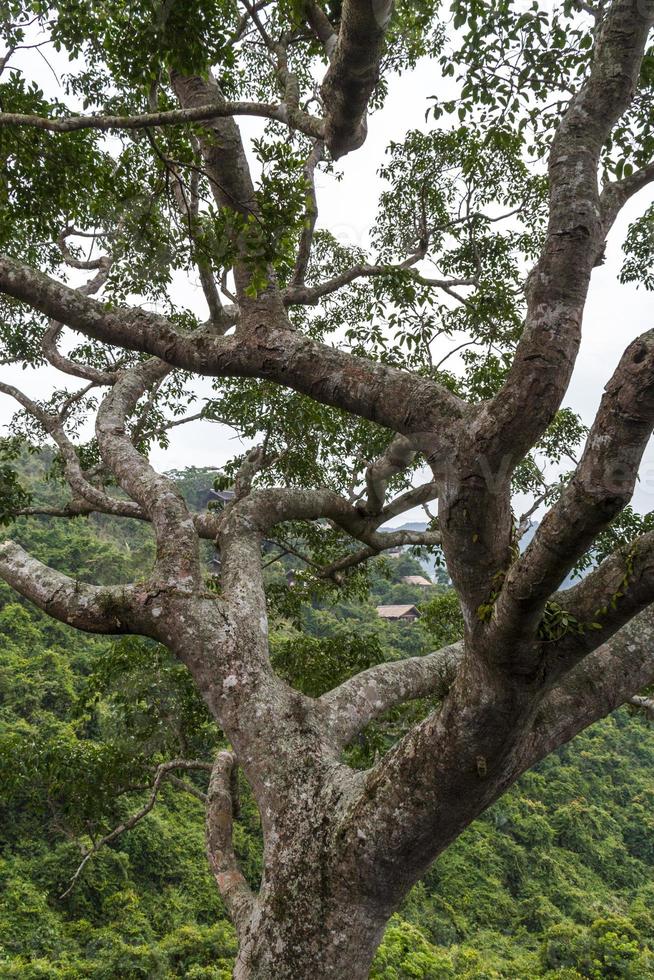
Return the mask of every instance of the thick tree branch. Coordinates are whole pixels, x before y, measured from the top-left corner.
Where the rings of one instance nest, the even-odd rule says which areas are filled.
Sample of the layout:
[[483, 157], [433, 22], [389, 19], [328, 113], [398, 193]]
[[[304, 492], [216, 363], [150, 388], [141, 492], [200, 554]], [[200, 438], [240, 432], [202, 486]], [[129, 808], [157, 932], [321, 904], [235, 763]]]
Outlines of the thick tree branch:
[[342, 526], [357, 539], [367, 543], [377, 553], [394, 548], [410, 546], [415, 547], [432, 547], [440, 545], [442, 540], [439, 530], [414, 531], [410, 530], [384, 531], [370, 531], [365, 527], [358, 529], [356, 525], [346, 520]]
[[338, 36], [332, 24], [323, 9], [321, 5], [311, 0], [306, 0], [304, 7], [305, 16], [308, 23], [318, 39], [322, 44], [327, 57], [331, 62], [338, 39]]
[[18, 544], [6, 540], [0, 547], [0, 577], [14, 589], [53, 618], [81, 630], [92, 633], [113, 634], [141, 631], [134, 615], [138, 595], [133, 586], [112, 586], [100, 587], [83, 583], [50, 568], [28, 554]]
[[530, 731], [522, 745], [516, 761], [515, 777], [525, 771], [554, 750], [564, 744], [589, 725], [609, 714], [654, 682], [654, 606], [650, 605], [627, 623], [610, 639], [578, 664], [547, 694], [534, 718]]
[[411, 509], [416, 506], [423, 506], [436, 499], [438, 495], [438, 485], [432, 481], [410, 489], [394, 498], [385, 504], [379, 515], [382, 523]]
[[[320, 578], [331, 578], [340, 585], [343, 580], [339, 573], [355, 566], [389, 549], [406, 546], [433, 546], [441, 543], [440, 533], [435, 529], [423, 531], [401, 530], [378, 531], [379, 526], [387, 520], [435, 496], [435, 486], [433, 482], [411, 490], [382, 507], [388, 478], [409, 466], [415, 454], [409, 441], [397, 435], [384, 454], [368, 466], [367, 473], [369, 500], [362, 505], [357, 497], [348, 500], [325, 487], [312, 490], [295, 490], [288, 488], [274, 488], [253, 491], [252, 484], [257, 473], [266, 466], [265, 446], [254, 447], [246, 456], [235, 479], [235, 498], [216, 520], [218, 527], [223, 527], [235, 518], [250, 532], [255, 530], [261, 538], [277, 524], [292, 520], [314, 520], [326, 518], [367, 546], [359, 550], [347, 553], [327, 566], [322, 566], [284, 541], [279, 543], [285, 554], [291, 553], [313, 568]], [[246, 498], [251, 498], [233, 515], [232, 510]], [[368, 513], [370, 499], [374, 500], [373, 514]]]
[[[484, 809], [497, 799], [517, 777], [592, 723], [609, 714], [654, 681], [654, 606], [649, 606], [567, 674], [532, 711], [521, 727], [508, 731], [506, 749], [499, 762], [491, 753], [491, 731], [500, 720], [489, 715], [477, 744], [472, 726], [480, 725], [480, 719], [473, 720], [473, 705], [468, 698], [466, 717], [460, 723], [449, 714], [442, 722], [467, 730], [467, 742], [458, 742], [460, 751], [446, 781], [432, 782], [431, 769], [440, 769], [440, 760], [432, 756], [434, 746], [416, 734], [424, 734], [435, 723], [429, 718], [405, 738], [367, 778], [361, 804], [351, 813], [353, 832], [364, 844], [358, 848], [360, 866], [375, 869], [381, 880], [400, 862], [398, 893], [402, 895], [444, 848]], [[374, 801], [376, 836], [370, 835], [367, 797], [371, 794]], [[431, 830], [423, 834], [419, 814], [424, 808]], [[397, 782], [405, 785], [407, 796], [397, 792]], [[395, 758], [402, 759], [402, 769], [395, 769]], [[466, 792], [469, 785], [476, 787], [476, 792]], [[390, 818], [383, 826], [383, 814]], [[375, 853], [374, 865], [368, 858]]]
[[546, 694], [542, 701], [531, 695], [519, 703], [494, 686], [492, 675], [486, 673], [478, 681], [470, 671], [477, 665], [463, 657], [441, 708], [412, 729], [364, 778], [358, 802], [350, 809], [348, 839], [358, 842], [359, 865], [370, 877], [370, 887], [386, 888], [392, 874], [395, 901], [399, 899], [447, 845], [524, 771], [593, 722], [606, 715], [654, 681], [654, 607], [650, 606], [568, 673], [559, 684]]
[[[252, 217], [260, 220], [260, 211], [254, 188], [239, 129], [233, 118], [225, 117], [207, 121], [198, 139], [205, 172], [209, 179], [212, 193], [219, 207], [227, 208], [243, 216], [246, 220]], [[182, 106], [188, 109], [210, 100], [218, 103], [224, 101], [221, 90], [213, 77], [185, 76], [177, 72], [171, 72], [171, 80], [174, 91]], [[238, 260], [233, 268], [239, 301], [245, 300], [251, 276], [249, 270]], [[242, 251], [243, 245], [237, 234], [234, 240], [237, 250]]]
[[347, 500], [336, 492], [326, 488], [307, 490], [291, 488], [256, 489], [223, 513], [221, 519], [221, 533], [235, 533], [237, 526], [261, 537], [274, 526], [289, 521], [311, 521], [325, 518], [332, 521], [352, 536], [380, 551], [400, 545], [432, 545], [440, 543], [439, 531], [407, 531], [385, 532], [376, 530], [377, 520], [369, 521]]
[[374, 516], [381, 514], [384, 506], [388, 481], [394, 476], [406, 470], [414, 461], [416, 454], [415, 448], [410, 440], [401, 435], [397, 435], [390, 443], [385, 453], [377, 459], [370, 463], [366, 470], [366, 498], [365, 503], [359, 504], [359, 508], [367, 515]]
[[[229, 115], [206, 122], [198, 139], [206, 172], [216, 201], [220, 207], [225, 207], [240, 214], [245, 218], [261, 221], [260, 210], [239, 129], [233, 118]], [[188, 109], [211, 100], [218, 103], [225, 100], [214, 77], [184, 76], [177, 72], [171, 72], [172, 85], [181, 104]], [[238, 257], [233, 269], [239, 302], [246, 304], [253, 271], [246, 260], [245, 232], [235, 234], [233, 238]], [[273, 270], [271, 265], [267, 271], [269, 285], [258, 302], [274, 306], [277, 312], [282, 310]], [[285, 109], [286, 121], [300, 130], [306, 113], [287, 105]], [[322, 132], [313, 130], [312, 137], [320, 140]], [[257, 303], [250, 298], [250, 307], [256, 307]]]
[[339, 749], [344, 747], [366, 726], [392, 708], [411, 700], [422, 698], [437, 698], [445, 695], [453, 681], [461, 661], [463, 644], [459, 642], [428, 655], [377, 665], [354, 676], [319, 699], [319, 708], [329, 729], [329, 737]]
[[155, 471], [147, 460], [136, 449], [127, 431], [127, 421], [143, 394], [163, 379], [170, 371], [170, 367], [160, 359], [152, 358], [142, 364], [122, 372], [118, 379], [101, 404], [96, 418], [96, 433], [102, 458], [126, 493], [135, 501], [152, 522], [157, 542], [157, 570], [170, 584], [185, 588], [197, 588], [202, 580], [197, 534], [193, 520], [179, 491], [171, 480]]
[[617, 216], [622, 208], [630, 198], [654, 181], [654, 163], [650, 163], [618, 181], [608, 182], [604, 187], [600, 196], [600, 202], [604, 223], [607, 230], [611, 228]]
[[556, 601], [572, 615], [579, 625], [579, 629], [569, 631], [546, 653], [547, 677], [549, 682], [573, 666], [581, 659], [604, 643], [635, 616], [654, 602], [654, 532], [649, 532], [635, 539], [631, 544], [621, 546], [575, 586], [556, 595]]
[[[319, 578], [330, 578], [340, 585], [342, 581], [341, 573], [390, 548], [409, 545], [432, 546], [440, 544], [441, 539], [439, 531], [407, 531], [383, 532], [376, 530], [379, 520], [366, 518], [347, 500], [329, 489], [304, 490], [288, 488], [249, 490], [234, 500], [216, 519], [221, 556], [221, 571], [223, 591], [235, 614], [244, 616], [250, 621], [263, 620], [267, 618], [262, 575], [261, 544], [275, 526], [290, 521], [312, 521], [326, 518], [366, 546], [362, 549], [349, 553], [327, 566], [320, 565], [285, 542], [279, 544], [286, 552], [294, 554], [311, 567]], [[253, 651], [261, 646], [259, 634], [252, 644]], [[258, 465], [259, 451], [255, 450], [253, 465]], [[267, 657], [267, 652], [260, 652], [262, 663]]]
[[[329, 68], [321, 87], [321, 92], [326, 111], [325, 128], [325, 142], [333, 158], [337, 159], [361, 146], [367, 136], [366, 115], [369, 101], [379, 80], [380, 66], [384, 48], [385, 32], [393, 10], [393, 0], [344, 0], [341, 12], [341, 22], [337, 42], [331, 56]], [[323, 32], [316, 13], [310, 6], [308, 15], [316, 30]]]
[[233, 752], [223, 751], [217, 755], [211, 774], [208, 791], [206, 822], [206, 844], [209, 863], [231, 919], [240, 935], [245, 932], [255, 909], [256, 899], [238, 865], [238, 861], [233, 848], [232, 832], [235, 795], [236, 758]]
[[6, 256], [0, 259], [0, 290], [93, 339], [160, 357], [170, 365], [203, 375], [255, 377], [284, 384], [327, 404], [334, 405], [403, 433], [428, 433], [438, 424], [439, 439], [450, 439], [462, 415], [465, 402], [435, 382], [389, 366], [353, 356], [277, 325], [256, 307], [247, 314], [252, 330], [246, 335], [217, 337], [209, 331], [191, 336], [183, 334], [166, 318], [139, 308], [112, 309], [45, 275]]

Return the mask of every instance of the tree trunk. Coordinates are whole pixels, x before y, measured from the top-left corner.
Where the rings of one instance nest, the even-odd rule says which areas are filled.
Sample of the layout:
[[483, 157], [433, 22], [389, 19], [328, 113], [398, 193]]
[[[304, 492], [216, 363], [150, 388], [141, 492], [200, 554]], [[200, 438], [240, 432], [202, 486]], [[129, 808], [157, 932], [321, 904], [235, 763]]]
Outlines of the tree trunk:
[[241, 945], [234, 973], [235, 980], [367, 980], [374, 955], [383, 935], [387, 916], [361, 906], [345, 905], [335, 909], [335, 902], [326, 902], [322, 896], [312, 894], [307, 884], [306, 892], [302, 882], [298, 882], [299, 900], [284, 908], [278, 896], [261, 906], [255, 914], [248, 937]]
[[257, 753], [267, 751], [252, 740], [241, 748], [241, 758], [267, 772], [259, 787], [258, 807], [261, 816], [264, 845], [262, 884], [252, 892], [243, 878], [250, 900], [233, 902], [237, 869], [224, 859], [231, 847], [234, 794], [229, 784], [236, 758], [235, 752], [220, 752], [214, 765], [207, 812], [207, 852], [222, 893], [231, 906], [231, 914], [239, 936], [239, 950], [234, 975], [237, 980], [366, 980], [388, 918], [398, 903], [384, 879], [372, 874], [364, 838], [349, 833], [350, 811], [361, 794], [364, 774], [354, 772], [336, 760], [332, 749], [324, 751], [297, 697], [291, 710], [274, 712], [269, 725], [278, 723], [280, 714], [286, 727], [286, 754], [280, 751], [275, 760], [279, 768]]

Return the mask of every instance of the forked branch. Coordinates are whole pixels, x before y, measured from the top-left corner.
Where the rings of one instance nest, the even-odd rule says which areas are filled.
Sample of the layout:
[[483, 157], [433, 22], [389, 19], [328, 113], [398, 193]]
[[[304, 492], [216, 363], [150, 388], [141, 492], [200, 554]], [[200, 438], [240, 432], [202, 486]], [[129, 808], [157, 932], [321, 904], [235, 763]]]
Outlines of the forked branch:
[[56, 444], [63, 460], [65, 477], [73, 493], [72, 507], [76, 513], [93, 510], [117, 516], [137, 518], [141, 516], [141, 510], [138, 504], [133, 501], [113, 497], [92, 483], [82, 469], [75, 447], [68, 437], [62, 423], [58, 417], [42, 407], [13, 386], [0, 382], [0, 392], [14, 398], [28, 414], [37, 421]]
[[648, 35], [654, 19], [654, 5], [636, 0], [614, 0], [607, 11], [594, 48], [590, 73], [571, 102], [555, 133], [549, 157], [549, 221], [544, 248], [526, 286], [528, 309], [524, 332], [504, 387], [488, 404], [482, 416], [484, 427], [495, 436], [487, 445], [487, 453], [494, 461], [508, 453], [517, 462], [545, 430], [560, 405], [569, 382], [579, 346], [582, 317], [592, 270], [603, 248], [608, 229], [607, 212], [601, 213], [598, 189], [598, 169], [601, 152], [616, 122], [629, 106], [636, 89]]
[[588, 437], [582, 457], [572, 479], [541, 523], [530, 545], [510, 570], [496, 606], [496, 621], [500, 630], [513, 629], [530, 630], [535, 618], [540, 618], [544, 602], [559, 585], [574, 563], [592, 543], [598, 533], [618, 514], [631, 498], [635, 485], [641, 460], [654, 426], [654, 331], [648, 331], [629, 345], [607, 387]]

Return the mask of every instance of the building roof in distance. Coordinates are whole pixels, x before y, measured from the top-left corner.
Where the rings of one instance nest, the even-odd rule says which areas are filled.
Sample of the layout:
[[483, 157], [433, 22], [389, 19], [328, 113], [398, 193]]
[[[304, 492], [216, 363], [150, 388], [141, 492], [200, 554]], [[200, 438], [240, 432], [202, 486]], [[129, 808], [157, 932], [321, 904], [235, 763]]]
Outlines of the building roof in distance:
[[378, 615], [382, 618], [397, 619], [411, 615], [418, 617], [420, 614], [415, 605], [409, 604], [403, 605], [383, 605], [376, 607]]

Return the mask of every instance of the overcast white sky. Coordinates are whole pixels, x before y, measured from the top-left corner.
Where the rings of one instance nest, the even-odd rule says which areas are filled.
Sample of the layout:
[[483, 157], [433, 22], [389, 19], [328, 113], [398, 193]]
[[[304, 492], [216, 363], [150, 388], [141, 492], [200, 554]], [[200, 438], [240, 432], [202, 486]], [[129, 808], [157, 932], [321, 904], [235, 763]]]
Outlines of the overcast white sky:
[[[374, 217], [381, 183], [375, 174], [390, 140], [401, 140], [408, 129], [425, 126], [425, 111], [437, 86], [437, 75], [429, 63], [421, 63], [416, 70], [392, 81], [386, 107], [370, 119], [368, 139], [364, 147], [341, 161], [343, 181], [320, 175], [318, 180], [319, 222], [344, 241], [365, 244]], [[617, 223], [609, 240], [605, 265], [595, 270], [585, 317], [581, 351], [565, 403], [581, 414], [587, 425], [592, 421], [604, 387], [627, 344], [640, 333], [652, 326], [654, 298], [643, 289], [620, 285], [616, 278], [621, 262], [621, 244], [629, 221], [647, 207], [652, 195], [647, 190], [632, 200]], [[153, 454], [153, 463], [162, 470], [189, 466], [220, 466], [235, 453], [233, 432], [215, 424], [199, 423], [173, 430], [170, 448], [165, 453], [158, 450]], [[16, 384], [37, 397], [43, 397], [56, 372], [24, 372], [16, 368], [1, 368], [0, 378]], [[654, 510], [654, 452], [650, 442], [633, 504], [641, 511]], [[45, 66], [30, 55], [29, 71], [48, 92], [55, 82]], [[179, 281], [180, 299], [188, 305], [203, 309], [197, 284]], [[7, 398], [0, 397], [0, 423], [5, 424], [13, 413], [13, 406]], [[209, 393], [209, 383], [200, 380], [197, 391]], [[255, 124], [247, 120], [245, 132], [254, 131]]]

